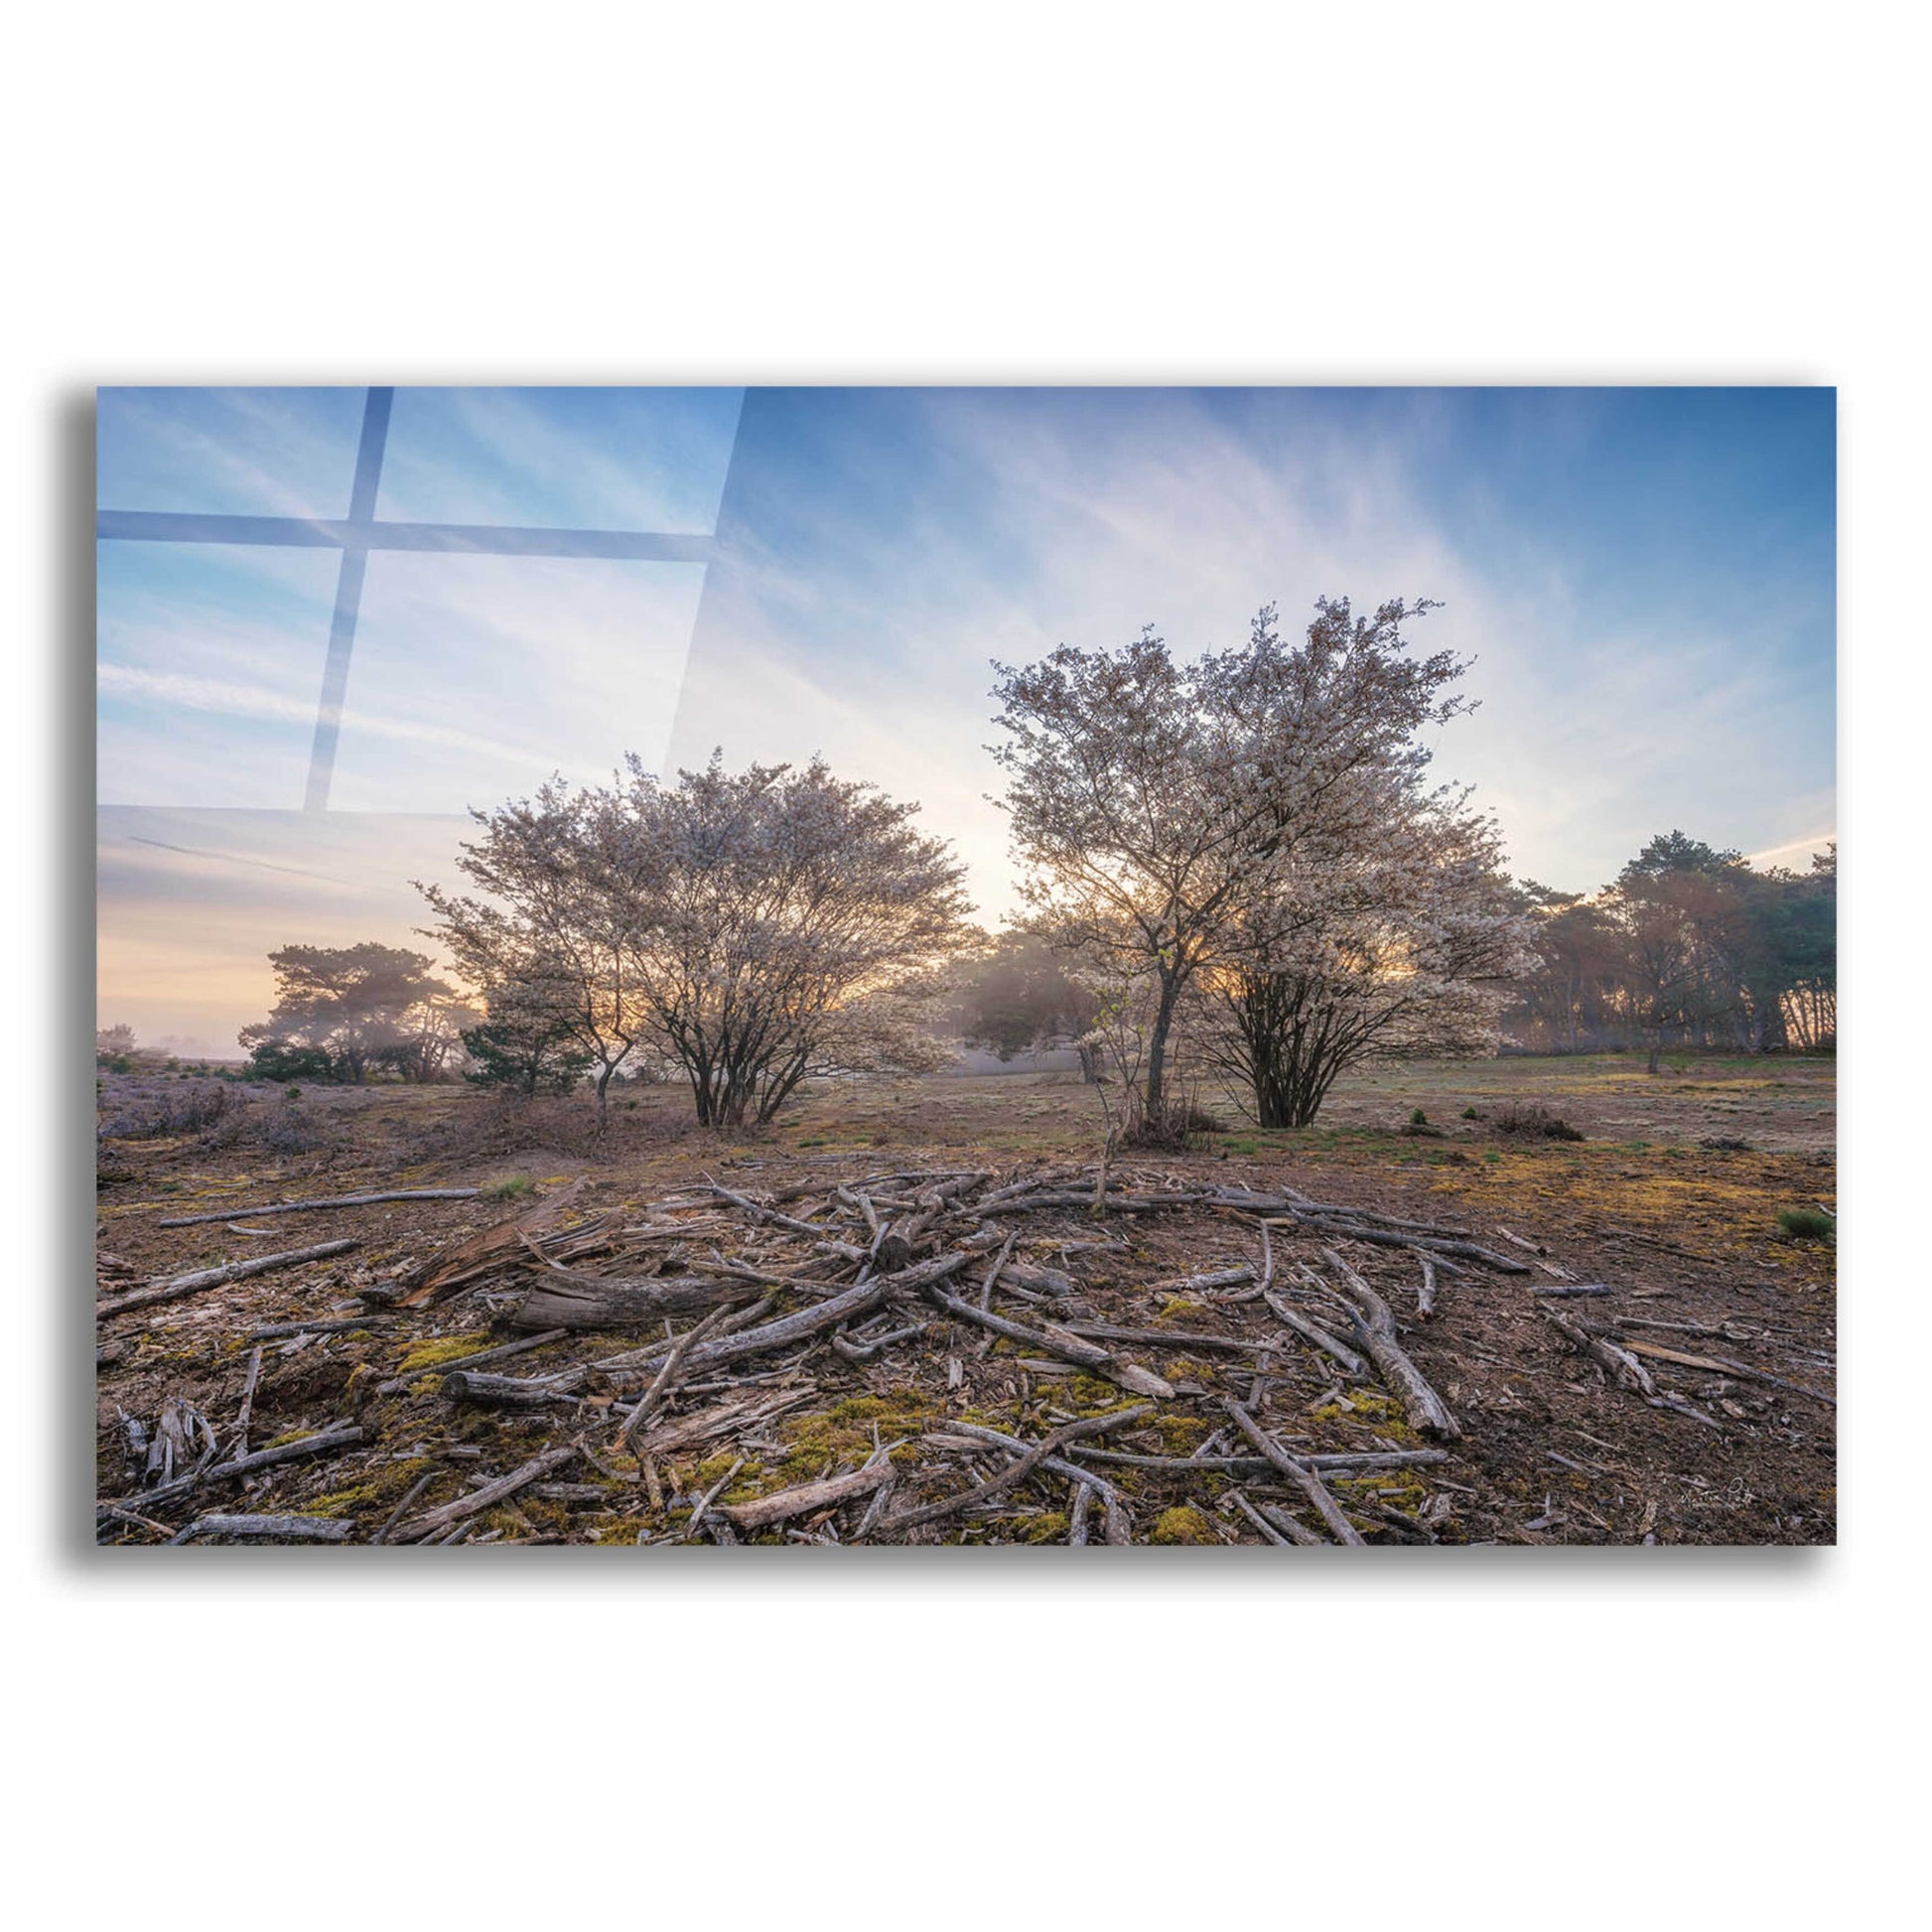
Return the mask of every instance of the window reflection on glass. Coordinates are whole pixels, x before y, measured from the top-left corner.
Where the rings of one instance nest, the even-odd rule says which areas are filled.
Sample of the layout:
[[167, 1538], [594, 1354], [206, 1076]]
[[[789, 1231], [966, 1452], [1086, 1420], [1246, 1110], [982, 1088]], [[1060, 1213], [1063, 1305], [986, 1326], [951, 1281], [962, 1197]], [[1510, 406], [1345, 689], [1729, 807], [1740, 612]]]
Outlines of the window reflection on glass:
[[555, 768], [582, 782], [606, 776], [630, 749], [654, 766], [664, 756], [702, 590], [703, 565], [380, 552], [371, 558], [361, 600], [355, 654], [335, 761], [331, 806], [343, 810], [461, 810], [523, 794]]
[[392, 411], [377, 502], [377, 516], [397, 520], [699, 534], [714, 530], [742, 399], [741, 390], [669, 389], [398, 389]]
[[99, 394], [100, 798], [104, 801], [447, 812], [527, 790], [554, 768], [600, 774], [627, 748], [660, 759], [668, 740], [742, 403], [740, 390], [114, 390]]
[[339, 573], [338, 555], [322, 551], [192, 544], [105, 542], [98, 546], [97, 589], [98, 798], [103, 803], [300, 808], [314, 736], [317, 700]]
[[97, 501], [102, 509], [327, 518], [345, 515], [366, 392], [357, 387], [293, 389], [102, 388], [97, 405]]

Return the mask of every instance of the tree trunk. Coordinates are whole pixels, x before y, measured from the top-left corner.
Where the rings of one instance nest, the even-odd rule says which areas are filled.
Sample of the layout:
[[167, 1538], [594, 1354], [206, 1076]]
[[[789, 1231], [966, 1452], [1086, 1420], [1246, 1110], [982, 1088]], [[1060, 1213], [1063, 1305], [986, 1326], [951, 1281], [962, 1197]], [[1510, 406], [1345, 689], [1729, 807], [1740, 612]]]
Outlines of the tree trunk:
[[509, 1326], [528, 1331], [567, 1328], [573, 1331], [655, 1328], [667, 1314], [707, 1310], [757, 1295], [757, 1285], [724, 1277], [665, 1277], [633, 1281], [553, 1271], [545, 1273], [506, 1318]]
[[1164, 974], [1159, 1004], [1150, 1041], [1144, 1098], [1146, 1116], [1151, 1124], [1158, 1119], [1163, 1104], [1167, 1045], [1179, 987], [1178, 978], [1171, 974]]

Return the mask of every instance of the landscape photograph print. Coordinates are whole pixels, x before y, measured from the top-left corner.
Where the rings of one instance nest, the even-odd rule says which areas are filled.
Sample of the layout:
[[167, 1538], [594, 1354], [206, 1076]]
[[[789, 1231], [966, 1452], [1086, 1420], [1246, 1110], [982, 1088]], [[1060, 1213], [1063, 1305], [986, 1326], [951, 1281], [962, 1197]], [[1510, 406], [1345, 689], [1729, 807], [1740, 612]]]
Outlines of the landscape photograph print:
[[109, 1547], [1254, 1549], [1292, 1566], [1321, 1548], [1829, 1545], [1836, 1540], [1836, 394], [1831, 388], [439, 387], [104, 387], [96, 395], [95, 1539]]

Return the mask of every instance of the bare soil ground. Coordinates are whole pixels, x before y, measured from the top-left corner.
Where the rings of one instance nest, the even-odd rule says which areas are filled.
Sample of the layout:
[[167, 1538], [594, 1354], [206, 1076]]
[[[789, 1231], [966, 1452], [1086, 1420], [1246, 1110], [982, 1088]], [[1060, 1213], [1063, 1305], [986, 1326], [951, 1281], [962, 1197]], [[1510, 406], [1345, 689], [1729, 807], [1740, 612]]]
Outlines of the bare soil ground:
[[[680, 1540], [701, 1495], [734, 1506], [849, 1469], [896, 1442], [897, 1510], [968, 1489], [1008, 1464], [957, 1431], [987, 1427], [1031, 1443], [1131, 1401], [1117, 1383], [948, 1317], [869, 1363], [812, 1343], [743, 1367], [755, 1382], [691, 1381], [652, 1425], [650, 1466], [614, 1449], [614, 1419], [649, 1379], [616, 1367], [537, 1416], [456, 1407], [439, 1392], [443, 1366], [517, 1337], [502, 1319], [536, 1268], [486, 1277], [420, 1311], [382, 1311], [361, 1298], [445, 1246], [583, 1180], [578, 1209], [619, 1229], [686, 1222], [679, 1252], [748, 1255], [766, 1272], [806, 1271], [815, 1243], [691, 1194], [708, 1173], [738, 1192], [830, 1222], [834, 1186], [915, 1170], [988, 1172], [983, 1189], [1096, 1158], [1098, 1099], [1072, 1076], [1018, 1074], [826, 1086], [771, 1131], [703, 1135], [675, 1089], [623, 1089], [605, 1145], [590, 1142], [583, 1102], [541, 1103], [514, 1116], [465, 1089], [259, 1090], [248, 1111], [197, 1133], [101, 1143], [99, 1295], [269, 1251], [352, 1238], [352, 1252], [105, 1318], [99, 1326], [97, 1482], [105, 1540], [157, 1543], [207, 1511], [308, 1515], [367, 1542], [413, 1490], [408, 1522], [571, 1440], [587, 1451], [558, 1474], [461, 1520], [470, 1540], [619, 1544]], [[1381, 1067], [1337, 1090], [1312, 1131], [1211, 1135], [1198, 1151], [1136, 1161], [1144, 1186], [1280, 1190], [1470, 1230], [1483, 1245], [1531, 1265], [1527, 1277], [1476, 1267], [1444, 1282], [1433, 1317], [1416, 1316], [1417, 1255], [1309, 1230], [1273, 1229], [1280, 1280], [1293, 1285], [1333, 1246], [1395, 1310], [1406, 1349], [1461, 1423], [1445, 1461], [1398, 1461], [1334, 1479], [1333, 1494], [1367, 1543], [1829, 1543], [1835, 1535], [1835, 1291], [1832, 1247], [1780, 1233], [1779, 1209], [1834, 1205], [1834, 1069], [1830, 1060], [1677, 1060], [1653, 1079], [1636, 1058], [1608, 1056]], [[1273, 1473], [1178, 1464], [1241, 1453], [1225, 1405], [1238, 1398], [1296, 1457], [1411, 1454], [1428, 1444], [1375, 1371], [1352, 1377], [1293, 1335], [1264, 1304], [1182, 1281], [1260, 1262], [1254, 1215], [1189, 1205], [1134, 1215], [1065, 1208], [1016, 1218], [1014, 1260], [1071, 1275], [1073, 1303], [994, 1302], [1001, 1314], [1175, 1335], [1118, 1347], [1175, 1391], [1144, 1422], [1068, 1451], [1115, 1486], [1134, 1542], [1261, 1543], [1243, 1502], [1321, 1524]], [[151, 1478], [129, 1448], [128, 1418], [153, 1440], [167, 1413], [207, 1417], [226, 1460], [252, 1356], [262, 1350], [247, 1445], [258, 1450], [351, 1422], [364, 1433], [347, 1447], [142, 1506]], [[978, 1507], [907, 1531], [901, 1541], [1051, 1544], [1071, 1534], [1069, 1480], [1042, 1470]], [[379, 1188], [508, 1184], [524, 1194], [370, 1206], [250, 1222], [250, 1205]], [[576, 1333], [500, 1363], [502, 1374], [534, 1378], [635, 1352], [651, 1333]], [[1639, 1350], [1663, 1408], [1567, 1349], [1549, 1310]], [[1548, 1104], [1587, 1137], [1568, 1143], [1498, 1136], [1495, 1110], [1528, 1099]], [[833, 1541], [853, 1535], [864, 1496], [743, 1539]], [[626, 1237], [585, 1269], [634, 1277], [649, 1268]], [[102, 1117], [114, 1117], [155, 1083], [108, 1081]], [[1563, 1274], [1615, 1291], [1604, 1298], [1547, 1300]], [[164, 1230], [163, 1217], [232, 1207], [228, 1220]], [[257, 1339], [257, 1327], [307, 1321], [355, 1325]], [[1108, 1462], [1107, 1452], [1172, 1458], [1164, 1465]], [[951, 1285], [974, 1298], [984, 1261]], [[1405, 1132], [1419, 1106], [1432, 1133]]]

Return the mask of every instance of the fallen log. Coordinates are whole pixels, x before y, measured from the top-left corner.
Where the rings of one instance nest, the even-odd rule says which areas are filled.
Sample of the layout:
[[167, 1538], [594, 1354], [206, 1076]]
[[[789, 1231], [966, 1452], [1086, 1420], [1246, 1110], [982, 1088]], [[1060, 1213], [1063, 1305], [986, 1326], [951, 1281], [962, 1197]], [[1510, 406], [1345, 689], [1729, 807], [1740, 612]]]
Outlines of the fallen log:
[[1057, 1299], [1074, 1295], [1079, 1286], [1072, 1276], [1061, 1270], [1007, 1260], [999, 1270], [1001, 1280], [1036, 1295]]
[[247, 1538], [271, 1538], [339, 1543], [351, 1538], [355, 1527], [353, 1520], [293, 1515], [209, 1514], [198, 1518], [171, 1538], [170, 1545], [183, 1545], [203, 1536], [223, 1536]]
[[612, 1500], [610, 1491], [603, 1484], [580, 1482], [539, 1482], [529, 1485], [532, 1498], [562, 1503], [568, 1507], [608, 1508]]
[[634, 1445], [648, 1486], [654, 1459], [690, 1449], [721, 1438], [744, 1433], [817, 1399], [816, 1385], [809, 1383], [798, 1389], [783, 1389], [772, 1395], [737, 1391], [710, 1409], [679, 1417], [657, 1417], [642, 1439]]
[[464, 1406], [502, 1410], [533, 1411], [556, 1407], [575, 1407], [575, 1396], [558, 1382], [547, 1382], [468, 1370], [458, 1370], [444, 1374], [438, 1391], [444, 1399]]
[[[1135, 1451], [1104, 1449], [1083, 1445], [1076, 1452], [1081, 1456], [1096, 1461], [1168, 1471], [1204, 1471], [1245, 1477], [1265, 1473], [1272, 1465], [1257, 1456], [1221, 1455], [1169, 1456]], [[1333, 1452], [1296, 1451], [1300, 1459], [1322, 1473], [1368, 1474], [1385, 1470], [1442, 1463], [1451, 1459], [1449, 1451], [1438, 1449]]]
[[115, 1499], [122, 1506], [137, 1504], [149, 1508], [178, 1499], [203, 1484], [238, 1477], [292, 1460], [338, 1452], [363, 1441], [368, 1433], [358, 1424], [337, 1425], [311, 1436], [268, 1448], [206, 1470], [193, 1472], [138, 1495]]
[[948, 1312], [1005, 1337], [1040, 1348], [1044, 1352], [1088, 1369], [1137, 1394], [1165, 1399], [1173, 1397], [1173, 1386], [1157, 1374], [1067, 1330], [1049, 1323], [1035, 1327], [1001, 1317], [939, 1288], [935, 1279], [920, 1285], [926, 1297]]
[[1278, 1338], [1253, 1338], [1152, 1328], [1121, 1327], [1098, 1322], [1070, 1321], [1062, 1324], [1068, 1332], [1093, 1340], [1130, 1342], [1158, 1346], [1180, 1354], [1189, 1348], [1246, 1354], [1270, 1355], [1281, 1352], [1284, 1343]]
[[1069, 1524], [1067, 1543], [1069, 1547], [1085, 1547], [1088, 1542], [1088, 1522], [1093, 1491], [1083, 1483], [1075, 1482], [1070, 1485]]
[[1338, 1220], [1358, 1220], [1389, 1229], [1453, 1239], [1472, 1239], [1472, 1230], [1459, 1226], [1420, 1221], [1347, 1204], [1318, 1202], [1287, 1188], [1276, 1194], [1261, 1194], [1239, 1189], [1214, 1189], [1208, 1196], [1210, 1204], [1271, 1217], [1326, 1217]]
[[[1091, 1189], [1056, 1190], [1021, 1197], [992, 1196], [975, 1205], [976, 1209], [991, 1210], [996, 1207], [1003, 1215], [1071, 1207], [1089, 1210], [1096, 1205]], [[1189, 1191], [1158, 1194], [1131, 1194], [1108, 1192], [1103, 1205], [1107, 1212], [1143, 1213], [1169, 1211], [1180, 1207], [1203, 1204], [1210, 1199], [1206, 1193]]]
[[1425, 1251], [1437, 1256], [1471, 1261], [1504, 1274], [1533, 1274], [1532, 1266], [1469, 1241], [1449, 1239], [1424, 1234], [1400, 1232], [1359, 1222], [1345, 1222], [1290, 1210], [1292, 1215], [1304, 1225], [1318, 1232], [1375, 1245]]
[[688, 1368], [711, 1367], [815, 1337], [896, 1295], [930, 1287], [966, 1266], [970, 1257], [954, 1253], [935, 1257], [893, 1275], [879, 1275], [815, 1306], [741, 1332], [701, 1343], [687, 1358]]
[[162, 1219], [155, 1224], [161, 1228], [173, 1228], [226, 1220], [239, 1216], [260, 1218], [293, 1213], [312, 1212], [400, 1201], [466, 1199], [479, 1196], [481, 1189], [469, 1188], [392, 1190], [244, 1207], [232, 1205], [208, 1212]]
[[254, 1401], [263, 1359], [263, 1349], [258, 1345], [253, 1349], [245, 1377], [234, 1426], [234, 1440], [230, 1457], [238, 1457], [247, 1453], [247, 1445]]
[[1262, 1429], [1254, 1416], [1233, 1398], [1225, 1398], [1224, 1407], [1237, 1428], [1259, 1449], [1264, 1459], [1305, 1493], [1341, 1544], [1361, 1547], [1366, 1542], [1347, 1519], [1315, 1469], [1292, 1457]]
[[1145, 1293], [1177, 1295], [1243, 1286], [1255, 1281], [1255, 1271], [1251, 1266], [1244, 1264], [1223, 1270], [1171, 1279], [1147, 1285]]
[[411, 1386], [424, 1376], [440, 1372], [444, 1374], [513, 1357], [564, 1337], [570, 1330], [559, 1327], [549, 1331], [400, 1374], [377, 1385], [375, 1393], [379, 1395], [394, 1394]]
[[[386, 1284], [384, 1299], [401, 1308], [427, 1307], [471, 1282], [529, 1256], [528, 1237], [555, 1230], [563, 1215], [580, 1201], [587, 1185], [581, 1177], [549, 1199], [444, 1247]], [[570, 1232], [555, 1259], [568, 1261], [608, 1245], [612, 1216], [606, 1215]]]
[[1233, 1492], [1232, 1499], [1271, 1543], [1282, 1546], [1331, 1547], [1326, 1539], [1309, 1528], [1286, 1510], [1268, 1502], [1254, 1503], [1238, 1490]]
[[820, 1481], [794, 1486], [744, 1504], [722, 1506], [720, 1511], [738, 1530], [755, 1531], [791, 1518], [834, 1506], [858, 1496], [868, 1495], [893, 1480], [895, 1472], [889, 1457], [882, 1455], [858, 1469]]
[[[1096, 1473], [1055, 1455], [1042, 1456], [1038, 1467], [1074, 1482], [1078, 1498], [1075, 1507], [1077, 1537], [1070, 1534], [1069, 1541], [1085, 1542], [1083, 1504], [1090, 1495], [1099, 1496], [1103, 1509], [1103, 1537], [1106, 1544], [1125, 1547], [1132, 1543], [1131, 1521], [1118, 1488]], [[1032, 1447], [1023, 1440], [983, 1426], [950, 1420], [946, 1428], [952, 1433], [1020, 1453], [1028, 1453]]]
[[655, 1412], [668, 1400], [674, 1389], [677, 1376], [690, 1352], [728, 1319], [732, 1310], [727, 1306], [715, 1309], [678, 1340], [665, 1358], [654, 1379], [628, 1415], [620, 1434], [620, 1443], [627, 1447]]
[[1284, 1323], [1311, 1344], [1330, 1356], [1350, 1374], [1359, 1376], [1365, 1373], [1367, 1364], [1361, 1357], [1321, 1326], [1292, 1308], [1279, 1296], [1271, 1292], [1264, 1296], [1268, 1306]]
[[[1009, 1201], [1022, 1199], [1035, 1193], [1067, 1189], [1081, 1177], [1077, 1173], [1048, 1172], [989, 1192], [974, 1203], [974, 1211], [983, 1215], [1004, 1206]], [[1090, 1189], [1075, 1196], [1081, 1205], [1091, 1205], [1093, 1197]]]
[[545, 1272], [503, 1319], [517, 1329], [618, 1330], [657, 1327], [666, 1315], [707, 1311], [746, 1300], [747, 1281], [739, 1276], [695, 1275], [634, 1279], [599, 1277], [558, 1270]]
[[888, 1348], [902, 1341], [923, 1337], [935, 1325], [929, 1322], [920, 1322], [894, 1329], [869, 1340], [854, 1341], [838, 1331], [831, 1336], [831, 1347], [844, 1359], [857, 1365], [875, 1360]]
[[1436, 1391], [1397, 1342], [1393, 1312], [1371, 1286], [1333, 1250], [1323, 1249], [1323, 1257], [1342, 1278], [1341, 1300], [1352, 1306], [1354, 1315], [1352, 1339], [1372, 1361], [1386, 1383], [1402, 1400], [1414, 1427], [1423, 1434], [1455, 1440], [1460, 1434], [1457, 1423]]
[[1553, 1329], [1574, 1351], [1585, 1355], [1604, 1368], [1615, 1384], [1650, 1397], [1657, 1393], [1651, 1376], [1631, 1352], [1605, 1338], [1587, 1331], [1554, 1311], [1545, 1311], [1545, 1319]]
[[247, 1339], [254, 1342], [287, 1338], [304, 1334], [345, 1333], [360, 1330], [374, 1332], [392, 1324], [392, 1317], [369, 1313], [352, 1317], [270, 1323], [251, 1329]]
[[432, 1467], [415, 1480], [370, 1540], [372, 1545], [382, 1545], [418, 1498], [436, 1482], [442, 1471]]
[[711, 1192], [725, 1199], [762, 1225], [772, 1225], [816, 1238], [831, 1232], [827, 1227], [790, 1216], [761, 1204], [743, 1194], [726, 1187], [707, 1176], [705, 1184]]
[[1763, 1383], [1804, 1396], [1827, 1406], [1837, 1407], [1835, 1397], [1783, 1379], [1727, 1358], [1694, 1355], [1632, 1338], [1626, 1345], [1631, 1352], [1653, 1359], [1707, 1372], [1731, 1375]]
[[172, 1301], [246, 1278], [344, 1254], [357, 1247], [355, 1239], [342, 1239], [301, 1249], [260, 1256], [179, 1276], [163, 1284], [95, 1304], [97, 1320]]
[[396, 1540], [420, 1542], [509, 1498], [523, 1488], [576, 1459], [582, 1451], [576, 1444], [553, 1445], [507, 1475], [419, 1517], [404, 1526]]
[[996, 1475], [968, 1490], [889, 1516], [881, 1527], [891, 1533], [929, 1523], [987, 1501], [1016, 1486], [1060, 1449], [1084, 1438], [1105, 1433], [1153, 1414], [1152, 1406], [1143, 1404], [1102, 1416], [1085, 1418], [1062, 1426], [1038, 1444], [1032, 1447]]

